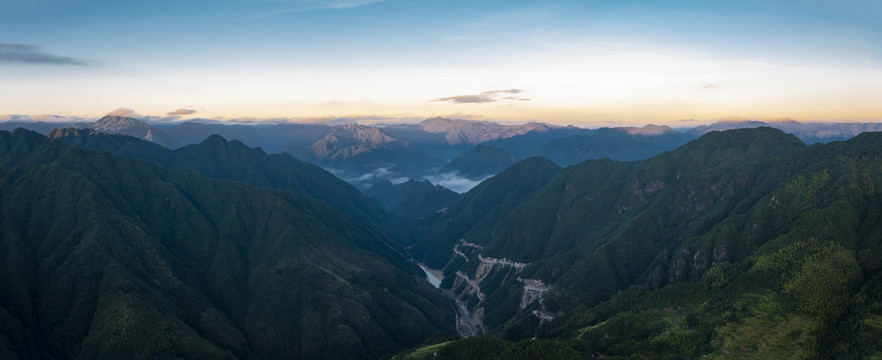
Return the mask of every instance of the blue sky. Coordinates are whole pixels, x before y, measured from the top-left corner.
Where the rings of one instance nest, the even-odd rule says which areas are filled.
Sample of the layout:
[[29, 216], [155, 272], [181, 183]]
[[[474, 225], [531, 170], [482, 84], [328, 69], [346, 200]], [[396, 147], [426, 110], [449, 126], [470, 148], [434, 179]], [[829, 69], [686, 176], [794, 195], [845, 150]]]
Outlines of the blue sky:
[[343, 117], [405, 122], [438, 115], [515, 122], [534, 120], [592, 126], [623, 123], [683, 123], [684, 118], [704, 122], [726, 117], [877, 120], [882, 113], [882, 29], [882, 1], [620, 1], [222, 0], [96, 1], [29, 0], [0, 2], [0, 118], [20, 115], [96, 117], [120, 107], [135, 109], [139, 115], [162, 116], [179, 109], [190, 109], [188, 118], [312, 120]]

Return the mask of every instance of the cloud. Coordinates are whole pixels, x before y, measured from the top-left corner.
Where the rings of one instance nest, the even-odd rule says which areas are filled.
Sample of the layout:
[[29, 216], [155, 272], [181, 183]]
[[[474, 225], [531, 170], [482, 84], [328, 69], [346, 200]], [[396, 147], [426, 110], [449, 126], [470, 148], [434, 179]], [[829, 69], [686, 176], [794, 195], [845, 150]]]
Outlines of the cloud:
[[523, 90], [519, 89], [507, 89], [505, 90], [492, 90], [483, 92], [479, 94], [469, 95], [459, 95], [435, 99], [431, 102], [448, 102], [460, 104], [464, 104], [468, 103], [475, 104], [495, 102], [502, 100], [523, 101], [529, 101], [530, 99], [523, 98], [511, 95], [523, 93]]
[[361, 174], [352, 174], [340, 169], [326, 168], [325, 169], [352, 185], [361, 189], [365, 189], [375, 184], [385, 180], [397, 185], [410, 179], [404, 176], [403, 176], [394, 170], [394, 166], [388, 167], [381, 167], [369, 172]]
[[498, 94], [518, 94], [523, 92], [523, 90], [519, 89], [509, 89], [507, 90], [495, 90], [487, 91], [481, 94], [493, 95]]
[[166, 114], [172, 116], [185, 115], [189, 115], [193, 114], [197, 112], [196, 110], [188, 109], [181, 108], [168, 113]]
[[283, 2], [295, 4], [303, 6], [308, 9], [343, 9], [356, 7], [384, 1], [386, 0], [273, 0], [276, 2]]
[[458, 193], [464, 193], [470, 190], [477, 185], [488, 178], [489, 176], [479, 180], [472, 180], [461, 176], [455, 172], [448, 172], [439, 174], [426, 176], [425, 179], [434, 185], [439, 185]]
[[0, 114], [0, 121], [8, 121], [12, 119], [12, 116], [10, 115], [6, 115]]
[[0, 63], [22, 64], [35, 65], [50, 65], [73, 66], [81, 66], [88, 65], [87, 61], [75, 58], [56, 55], [44, 52], [40, 47], [32, 45], [4, 43], [0, 43]]
[[267, 18], [282, 16], [292, 13], [297, 13], [307, 11], [327, 9], [346, 9], [353, 8], [374, 3], [382, 2], [387, 0], [263, 0], [267, 2], [284, 3], [293, 5], [292, 8], [279, 9], [271, 11], [247, 15], [223, 20], [215, 22], [219, 24], [245, 21], [252, 21]]
[[141, 117], [140, 115], [136, 113], [133, 109], [127, 108], [118, 108], [106, 114], [109, 116], [116, 116], [133, 118], [137, 118]]
[[457, 95], [459, 96], [454, 96], [436, 99], [435, 102], [443, 102], [445, 101], [455, 103], [487, 103], [497, 101], [493, 97], [484, 95]]
[[57, 116], [48, 114], [37, 114], [39, 115], [34, 115], [30, 118], [37, 121], [52, 121], [57, 119]]
[[384, 1], [386, 0], [327, 0], [325, 1], [305, 1], [308, 3], [316, 4], [318, 8], [329, 8], [338, 9], [351, 8]]

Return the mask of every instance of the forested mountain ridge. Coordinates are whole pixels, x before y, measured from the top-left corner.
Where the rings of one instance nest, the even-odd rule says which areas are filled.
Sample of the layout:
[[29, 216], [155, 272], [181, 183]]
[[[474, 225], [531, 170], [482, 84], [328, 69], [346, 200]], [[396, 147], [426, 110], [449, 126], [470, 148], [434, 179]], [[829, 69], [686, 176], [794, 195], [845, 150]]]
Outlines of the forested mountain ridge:
[[[562, 346], [588, 354], [612, 357], [713, 357], [734, 354], [748, 358], [808, 357], [813, 358], [850, 358], [880, 355], [882, 327], [877, 325], [882, 312], [879, 300], [882, 256], [882, 222], [877, 210], [882, 204], [882, 133], [865, 133], [847, 141], [806, 146], [793, 136], [768, 128], [712, 132], [673, 151], [639, 162], [588, 161], [566, 169], [502, 216], [486, 216], [482, 230], [467, 227], [445, 237], [462, 241], [446, 248], [447, 260], [422, 255], [446, 269], [444, 286], [458, 294], [491, 333], [510, 339], [549, 338], [566, 340]], [[439, 242], [428, 236], [417, 240], [414, 249], [435, 247]], [[475, 346], [476, 342], [453, 342], [450, 349]]]
[[292, 358], [376, 358], [419, 343], [436, 331], [452, 333], [450, 303], [419, 276], [420, 272], [385, 236], [324, 204], [293, 192], [251, 187], [242, 183], [208, 179], [192, 171], [171, 171], [149, 162], [127, 158], [108, 152], [71, 146], [26, 130], [0, 133], [0, 281], [0, 357], [12, 359], [51, 358]]
[[364, 193], [373, 198], [385, 209], [396, 215], [410, 219], [418, 219], [435, 212], [440, 211], [459, 198], [459, 194], [438, 185], [433, 185], [428, 181], [418, 182], [411, 180], [396, 185], [388, 181], [375, 184]]
[[199, 143], [171, 150], [147, 141], [123, 135], [107, 134], [88, 129], [68, 129], [52, 130], [47, 136], [59, 139], [71, 145], [80, 146], [115, 152], [125, 156], [149, 160], [171, 169], [192, 169], [207, 177], [245, 182], [250, 185], [297, 191], [306, 196], [323, 201], [343, 212], [364, 222], [396, 231], [401, 227], [401, 220], [384, 211], [376, 204], [352, 186], [322, 168], [299, 160], [286, 153], [268, 155], [261, 148], [251, 148], [236, 140], [228, 141], [217, 135], [212, 135]]
[[449, 260], [453, 246], [458, 240], [464, 238], [470, 232], [484, 231], [497, 217], [504, 216], [507, 212], [559, 174], [561, 168], [549, 160], [542, 158], [529, 158], [518, 163], [480, 184], [462, 196], [444, 211], [424, 218], [420, 227], [423, 231], [413, 234], [417, 241], [412, 244], [411, 253], [414, 257], [423, 261], [433, 267], [440, 268]]

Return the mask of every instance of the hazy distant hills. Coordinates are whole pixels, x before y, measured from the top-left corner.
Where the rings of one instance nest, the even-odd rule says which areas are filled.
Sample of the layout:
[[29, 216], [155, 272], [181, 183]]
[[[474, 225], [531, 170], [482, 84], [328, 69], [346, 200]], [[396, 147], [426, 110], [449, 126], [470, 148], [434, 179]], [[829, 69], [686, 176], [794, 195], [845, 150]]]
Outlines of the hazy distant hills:
[[214, 123], [204, 123], [192, 121], [178, 123], [160, 124], [155, 126], [173, 135], [178, 142], [183, 145], [199, 143], [210, 135], [219, 135], [229, 140], [238, 140], [251, 147], [260, 147], [268, 153], [279, 153], [292, 146], [307, 147], [328, 134], [331, 127], [325, 125], [311, 124], [259, 124], [247, 125], [237, 124], [233, 125]]
[[13, 131], [16, 129], [21, 128], [37, 132], [43, 134], [47, 134], [52, 130], [61, 127], [77, 127], [81, 128], [88, 127], [89, 124], [83, 123], [63, 122], [65, 123], [38, 121], [22, 121], [0, 121], [0, 130], [5, 131]]
[[[876, 209], [882, 208], [882, 133], [864, 133], [844, 142], [807, 146], [796, 137], [770, 127], [711, 132], [672, 151], [637, 162], [589, 160], [561, 170], [539, 159], [528, 159], [479, 184], [438, 216], [427, 218], [410, 251], [416, 258], [446, 273], [442, 286], [456, 292], [471, 311], [469, 316], [494, 334], [513, 340], [543, 338], [565, 340], [545, 345], [624, 359], [637, 353], [648, 358], [744, 356], [748, 358], [863, 358], [882, 355], [882, 305], [878, 297], [882, 292], [882, 218]], [[510, 346], [485, 340], [450, 343], [451, 351]]]
[[477, 145], [446, 164], [441, 170], [445, 172], [454, 172], [470, 179], [482, 179], [498, 173], [512, 165], [518, 162], [519, 158], [499, 148]]
[[[0, 358], [290, 358], [294, 359], [375, 358], [418, 344], [436, 331], [453, 332], [450, 302], [417, 275], [421, 273], [387, 237], [330, 207], [294, 192], [251, 187], [243, 183], [208, 179], [192, 171], [171, 171], [152, 163], [98, 150], [71, 146], [26, 130], [0, 133], [0, 280]], [[111, 144], [119, 138], [106, 137], [100, 140]]]
[[389, 132], [404, 139], [412, 137], [416, 140], [420, 133], [425, 133], [442, 135], [446, 143], [453, 146], [465, 144], [475, 145], [492, 140], [507, 138], [532, 132], [543, 132], [560, 127], [547, 124], [533, 122], [521, 125], [502, 125], [494, 122], [451, 119], [437, 117], [425, 120], [415, 125], [392, 125], [386, 127]]
[[718, 131], [739, 128], [769, 127], [776, 128], [788, 133], [795, 135], [808, 144], [817, 143], [817, 142], [824, 143], [835, 141], [847, 140], [861, 133], [882, 131], [882, 123], [871, 123], [867, 122], [861, 123], [856, 122], [842, 123], [818, 123], [791, 121], [777, 121], [773, 122], [753, 121], [722, 121], [708, 125], [704, 125], [696, 127], [688, 131], [688, 133], [700, 135], [713, 131]]
[[[450, 186], [464, 192], [470, 184], [467, 180], [477, 180], [496, 173], [512, 164], [511, 158], [522, 159], [540, 155], [566, 167], [590, 159], [608, 158], [620, 161], [642, 160], [673, 149], [710, 131], [765, 126], [778, 128], [795, 135], [807, 143], [845, 140], [863, 132], [882, 130], [882, 125], [875, 123], [816, 123], [789, 121], [766, 122], [758, 121], [724, 121], [688, 129], [673, 129], [667, 126], [621, 127], [591, 129], [535, 123], [508, 125], [493, 122], [440, 118], [428, 119], [416, 124], [395, 124], [383, 126], [299, 124], [294, 123], [272, 124], [232, 125], [199, 120], [176, 123], [148, 123], [132, 118], [108, 116], [93, 123], [65, 124], [14, 122], [0, 123], [0, 129], [29, 128], [46, 134], [54, 127], [86, 127], [104, 132], [125, 134], [152, 141], [171, 149], [198, 143], [213, 134], [273, 153], [286, 152], [299, 159], [326, 168], [362, 190], [382, 181], [430, 180], [437, 184], [459, 184]], [[486, 148], [472, 149], [479, 145], [502, 150], [506, 154], [491, 155]]]

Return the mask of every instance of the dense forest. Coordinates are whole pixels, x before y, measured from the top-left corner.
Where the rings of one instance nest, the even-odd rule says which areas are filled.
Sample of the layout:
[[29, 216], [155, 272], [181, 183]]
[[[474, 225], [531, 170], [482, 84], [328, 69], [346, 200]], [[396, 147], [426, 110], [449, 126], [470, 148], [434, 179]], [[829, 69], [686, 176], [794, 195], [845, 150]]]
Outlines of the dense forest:
[[385, 233], [323, 203], [292, 191], [252, 187], [243, 183], [209, 179], [191, 170], [169, 170], [156, 164], [103, 151], [74, 147], [27, 130], [0, 133], [0, 244], [2, 251], [0, 285], [0, 357], [7, 359], [85, 358], [96, 359], [137, 358], [377, 358], [420, 343], [436, 332], [452, 334], [453, 313], [447, 299], [419, 277], [422, 272], [405, 257], [403, 251]]
[[[639, 161], [588, 160], [565, 168], [540, 156], [524, 159], [460, 195], [427, 182], [383, 183], [365, 195], [327, 171], [286, 154], [273, 155], [218, 136], [173, 150], [128, 136], [69, 129], [53, 130], [48, 137], [29, 131], [0, 132], [0, 288], [0, 357], [13, 359], [74, 358], [352, 358], [441, 359], [870, 358], [882, 356], [882, 190], [882, 133], [864, 133], [846, 141], [809, 145], [779, 129], [761, 128], [713, 131], [674, 150]], [[440, 292], [425, 281], [417, 262], [444, 273]], [[455, 331], [463, 325], [482, 335], [462, 338]]]
[[[469, 354], [457, 358], [481, 358], [481, 347], [528, 353], [522, 342], [528, 339], [556, 339], [542, 346], [609, 358], [725, 357], [754, 358], [862, 358], [882, 355], [882, 307], [880, 303], [882, 212], [882, 133], [865, 133], [847, 141], [807, 146], [794, 136], [769, 128], [712, 132], [673, 151], [639, 162], [588, 161], [560, 170], [537, 159], [521, 162], [465, 194], [449, 208], [461, 210], [430, 219], [413, 245], [413, 255], [446, 272], [443, 286], [456, 294], [483, 323], [485, 330], [501, 339], [455, 341], [438, 348], [437, 354]], [[528, 285], [523, 279], [545, 283], [547, 290], [535, 302], [517, 304]], [[507, 259], [509, 265], [491, 259]]]

